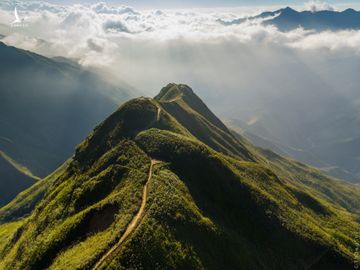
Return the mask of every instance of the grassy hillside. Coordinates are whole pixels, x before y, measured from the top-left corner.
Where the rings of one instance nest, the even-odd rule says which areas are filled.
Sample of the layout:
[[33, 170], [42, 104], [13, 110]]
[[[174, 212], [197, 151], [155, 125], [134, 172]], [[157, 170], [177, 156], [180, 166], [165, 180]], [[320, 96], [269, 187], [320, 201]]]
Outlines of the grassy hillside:
[[[48, 178], [47, 182], [39, 182], [39, 192], [34, 188], [20, 195], [11, 204], [0, 210], [0, 239], [4, 239], [0, 247], [0, 269], [335, 269], [351, 269], [355, 258], [356, 236], [360, 228], [358, 199], [360, 195], [358, 186], [351, 187], [324, 176], [315, 170], [290, 160], [285, 159], [269, 151], [255, 148], [244, 139], [230, 132], [187, 86], [171, 84], [164, 88], [155, 99], [139, 98], [127, 102], [97, 127], [77, 149], [73, 159]], [[23, 209], [26, 201], [31, 201], [33, 210], [12, 212], [14, 208]]]
[[247, 140], [236, 133], [234, 133], [236, 137], [240, 139], [246, 146], [249, 149], [256, 155], [257, 162], [270, 169], [276, 173], [280, 177], [284, 178], [290, 183], [314, 195], [331, 201], [338, 206], [342, 207], [360, 217], [360, 202], [359, 198], [360, 190], [360, 185], [348, 183], [343, 181], [326, 175], [318, 169], [304, 164], [292, 159], [280, 156], [270, 150], [253, 146]]
[[200, 98], [196, 96], [190, 87], [183, 85], [169, 84], [161, 90], [159, 94], [155, 97], [167, 111], [177, 119], [179, 123], [191, 131], [192, 135], [209, 146], [216, 150], [226, 154], [233, 155], [246, 159], [251, 160], [251, 154], [244, 147], [231, 133], [228, 129], [207, 107]]
[[0, 223], [11, 222], [9, 221], [17, 220], [26, 216], [31, 213], [34, 209], [37, 203], [42, 199], [46, 192], [53, 183], [58, 177], [62, 175], [67, 168], [71, 160], [67, 160], [64, 164], [51, 174], [43, 179], [38, 181], [30, 187], [17, 195], [12, 201], [5, 206], [0, 209]]
[[[247, 138], [255, 145], [264, 148], [270, 149], [280, 155], [292, 158], [319, 168], [328, 175], [342, 179], [352, 183], [359, 183], [360, 179], [358, 169], [359, 171], [359, 154], [357, 153], [359, 148], [359, 138], [351, 139], [347, 138], [343, 141], [338, 142], [333, 140], [329, 143], [323, 142], [319, 142], [317, 147], [312, 146], [306, 149], [296, 148], [290, 147], [276, 139], [269, 134], [260, 122], [250, 126], [243, 122], [238, 120], [229, 120], [228, 123], [231, 128], [243, 136]], [[348, 123], [348, 119], [341, 119], [340, 123]], [[327, 134], [332, 134], [331, 130], [323, 132]], [[342, 130], [347, 129], [344, 127], [338, 127], [337, 129]], [[356, 124], [349, 126], [358, 126]], [[351, 132], [346, 133], [351, 135]]]

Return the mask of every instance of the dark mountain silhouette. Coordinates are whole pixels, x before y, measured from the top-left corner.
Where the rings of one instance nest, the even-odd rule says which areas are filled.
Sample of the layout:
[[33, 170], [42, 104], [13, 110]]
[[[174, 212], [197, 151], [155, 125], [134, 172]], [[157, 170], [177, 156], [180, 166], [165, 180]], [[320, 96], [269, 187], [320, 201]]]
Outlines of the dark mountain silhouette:
[[323, 10], [325, 11], [303, 11], [299, 12], [289, 7], [272, 12], [265, 12], [253, 17], [243, 18], [236, 19], [232, 21], [219, 21], [226, 25], [239, 24], [248, 20], [261, 19], [265, 19], [262, 23], [266, 25], [274, 25], [282, 31], [289, 31], [301, 27], [308, 30], [315, 30], [319, 31], [330, 30], [355, 30], [360, 29], [360, 12], [353, 9], [347, 9], [341, 12], [337, 11]]

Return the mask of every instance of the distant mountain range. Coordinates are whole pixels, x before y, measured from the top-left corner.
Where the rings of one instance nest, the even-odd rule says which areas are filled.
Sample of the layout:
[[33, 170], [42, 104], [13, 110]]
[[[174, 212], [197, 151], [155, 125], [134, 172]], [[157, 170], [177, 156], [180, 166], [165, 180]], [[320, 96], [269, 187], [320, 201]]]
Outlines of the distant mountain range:
[[0, 209], [0, 269], [94, 269], [262, 269], [273, 270], [302, 269], [351, 269], [356, 258], [356, 239], [360, 226], [360, 187], [329, 178], [317, 170], [300, 163], [286, 159], [269, 150], [254, 147], [242, 136], [229, 130], [194, 92], [190, 87], [171, 83], [163, 88], [155, 98], [141, 97], [128, 101], [96, 127], [77, 148], [73, 157], [46, 178], [38, 182], [15, 198], [11, 203]]
[[[260, 114], [255, 123], [247, 123], [238, 119], [228, 119], [229, 126], [246, 137], [253, 143], [258, 146], [270, 149], [281, 155], [293, 158], [300, 161], [322, 169], [328, 174], [341, 179], [355, 183], [360, 183], [360, 133], [359, 129], [360, 121], [360, 113], [358, 109], [350, 104], [341, 102], [341, 97], [327, 101], [323, 98], [321, 102], [317, 101], [312, 104], [308, 110], [314, 113], [310, 117], [305, 115], [305, 109], [300, 108], [306, 103], [297, 102], [295, 93], [293, 93], [294, 101], [287, 98], [280, 98], [276, 106], [264, 107], [264, 113]], [[314, 108], [321, 107], [322, 113], [316, 114]], [[313, 97], [312, 101], [317, 100]], [[282, 113], [285, 111], [289, 113]]]
[[[37, 176], [44, 177], [70, 157], [75, 147], [89, 132], [93, 127], [112, 112], [121, 102], [129, 97], [130, 89], [126, 86], [115, 86], [90, 71], [86, 70], [74, 62], [60, 58], [52, 59], [27, 51], [8, 46], [0, 42], [0, 150]], [[0, 157], [1, 161], [0, 172], [0, 186], [8, 186], [8, 190], [0, 188], [0, 206], [7, 202], [25, 187], [29, 186], [32, 182], [26, 174], [22, 184], [14, 180], [15, 175], [23, 175], [21, 171], [16, 172], [16, 168]]]
[[262, 23], [265, 25], [273, 25], [282, 31], [289, 31], [301, 27], [308, 30], [315, 30], [319, 31], [330, 30], [343, 30], [360, 29], [360, 12], [353, 9], [347, 9], [341, 12], [337, 11], [324, 10], [322, 11], [297, 11], [289, 7], [269, 12], [264, 12], [256, 16], [241, 18], [230, 21], [219, 20], [219, 22], [225, 25], [231, 25], [238, 24], [257, 19], [263, 19]]

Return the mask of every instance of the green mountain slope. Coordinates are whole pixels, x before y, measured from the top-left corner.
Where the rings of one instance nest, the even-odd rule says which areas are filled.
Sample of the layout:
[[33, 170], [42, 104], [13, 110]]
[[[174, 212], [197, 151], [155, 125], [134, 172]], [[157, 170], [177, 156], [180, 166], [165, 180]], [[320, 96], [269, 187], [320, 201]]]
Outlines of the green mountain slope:
[[167, 111], [177, 119], [179, 123], [191, 131], [194, 136], [217, 151], [251, 160], [251, 155], [238, 140], [235, 139], [228, 129], [207, 107], [194, 93], [188, 86], [184, 85], [169, 84], [160, 91], [159, 95], [155, 97]]
[[[250, 126], [243, 122], [238, 120], [229, 120], [229, 126], [236, 131], [250, 140], [253, 144], [263, 148], [267, 148], [283, 156], [287, 156], [319, 168], [325, 173], [331, 176], [335, 177], [354, 183], [359, 183], [359, 162], [360, 160], [358, 152], [360, 139], [356, 137], [351, 139], [347, 138], [343, 141], [336, 139], [329, 142], [319, 140], [318, 146], [307, 147], [303, 149], [299, 148], [292, 148], [285, 144], [281, 143], [264, 128], [262, 123], [256, 123]], [[349, 120], [345, 118], [338, 122], [346, 123], [342, 125], [349, 125]], [[322, 133], [331, 135], [335, 133], [330, 130], [324, 131], [322, 129]], [[336, 127], [337, 130], [346, 130], [345, 126]], [[352, 127], [358, 124], [351, 124]], [[351, 132], [346, 133], [351, 135]]]
[[[315, 170], [281, 157], [269, 151], [255, 148], [239, 135], [232, 134], [187, 86], [171, 84], [164, 88], [156, 99], [140, 98], [127, 102], [95, 129], [77, 149], [73, 159], [49, 177], [48, 186], [41, 186], [45, 190], [41, 195], [33, 190], [20, 195], [34, 203], [30, 214], [11, 213], [11, 209], [17, 206], [22, 209], [23, 199], [19, 195], [5, 211], [0, 209], [0, 239], [4, 239], [0, 247], [0, 269], [337, 269], [352, 269], [355, 257], [356, 235], [360, 228], [358, 199], [360, 195], [360, 186], [350, 186], [326, 177]], [[33, 194], [39, 194], [40, 200], [34, 198]]]
[[50, 175], [38, 181], [32, 185], [27, 189], [18, 194], [12, 201], [5, 206], [0, 209], [0, 223], [4, 223], [13, 221], [21, 218], [31, 213], [34, 208], [38, 202], [42, 199], [48, 189], [57, 178], [57, 177], [62, 175], [67, 168], [71, 160], [71, 159], [67, 161]]

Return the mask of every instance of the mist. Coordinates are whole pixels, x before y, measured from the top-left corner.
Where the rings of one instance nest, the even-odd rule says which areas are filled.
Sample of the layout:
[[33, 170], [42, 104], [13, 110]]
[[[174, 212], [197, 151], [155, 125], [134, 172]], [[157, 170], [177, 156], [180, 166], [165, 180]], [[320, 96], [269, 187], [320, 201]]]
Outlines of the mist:
[[[127, 6], [111, 6], [104, 4], [62, 6], [45, 3], [41, 5], [18, 1], [19, 11], [24, 10], [22, 16], [26, 16], [29, 27], [22, 29], [15, 29], [8, 26], [14, 5], [10, 2], [0, 4], [2, 42], [48, 56], [62, 56], [71, 59], [86, 68], [96, 69], [116, 83], [129, 85], [138, 90], [137, 95], [155, 96], [162, 87], [171, 82], [189, 84], [214, 112], [236, 127], [251, 132], [268, 140], [305, 152], [320, 148], [330, 149], [335, 144], [356, 140], [360, 135], [360, 131], [357, 127], [360, 121], [359, 105], [360, 101], [358, 71], [360, 67], [360, 31], [352, 30], [318, 32], [299, 28], [285, 33], [273, 26], [261, 24], [262, 20], [250, 21], [236, 25], [222, 25], [219, 20], [230, 20], [258, 13], [270, 7], [214, 9], [153, 10], [140, 11]], [[346, 8], [312, 1], [303, 7], [314, 11], [326, 9], [339, 10]], [[333, 163], [329, 158], [330, 154], [326, 152], [320, 162], [313, 162], [315, 166], [332, 167]], [[295, 158], [309, 162], [303, 155]], [[349, 161], [353, 168], [358, 161]]]

